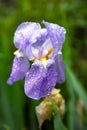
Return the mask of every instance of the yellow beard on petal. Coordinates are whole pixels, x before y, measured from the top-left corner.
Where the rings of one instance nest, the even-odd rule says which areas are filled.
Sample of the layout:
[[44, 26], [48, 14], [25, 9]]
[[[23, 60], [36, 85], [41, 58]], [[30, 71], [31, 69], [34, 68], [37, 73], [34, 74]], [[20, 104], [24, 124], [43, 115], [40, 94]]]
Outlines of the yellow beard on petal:
[[49, 55], [53, 52], [54, 48], [51, 48], [48, 52], [46, 56], [39, 58], [39, 59], [46, 68], [48, 57], [49, 59]]
[[44, 57], [39, 59], [46, 68], [47, 63], [47, 59], [48, 58]]
[[19, 50], [17, 50], [14, 52], [14, 56], [15, 55], [19, 54]]
[[[51, 48], [45, 56], [40, 58], [39, 59], [44, 66], [45, 68], [47, 64], [47, 60], [49, 59], [49, 54], [50, 56], [53, 51], [54, 49], [55, 48]], [[22, 53], [18, 51], [20, 50], [16, 50], [14, 53], [14, 55], [15, 55], [19, 57], [25, 57], [27, 56]], [[35, 56], [34, 59], [31, 61], [35, 61], [37, 58]]]
[[18, 57], [26, 57], [26, 55], [25, 55], [21, 52], [18, 51], [20, 50], [16, 50], [14, 53], [14, 55], [16, 55]]

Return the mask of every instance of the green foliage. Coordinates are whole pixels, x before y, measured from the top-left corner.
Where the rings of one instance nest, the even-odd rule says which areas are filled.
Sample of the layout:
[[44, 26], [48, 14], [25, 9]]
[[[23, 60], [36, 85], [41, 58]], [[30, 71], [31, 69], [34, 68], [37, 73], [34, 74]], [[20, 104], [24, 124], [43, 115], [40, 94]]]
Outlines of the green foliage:
[[87, 112], [87, 101], [86, 97], [87, 99], [87, 94], [83, 88], [83, 87], [79, 81], [77, 79], [73, 73], [69, 68], [69, 66], [66, 70], [67, 72], [67, 74], [69, 85], [70, 83], [72, 88], [73, 86], [73, 89], [79, 97], [81, 99], [82, 99], [84, 106], [84, 107], [86, 110]]
[[67, 130], [63, 123], [58, 111], [57, 106], [53, 103], [52, 102], [53, 114], [54, 126], [54, 130]]
[[[87, 1], [85, 0], [35, 0], [11, 0], [5, 1], [7, 0], [1, 0], [0, 3], [0, 130], [39, 130], [38, 125], [35, 113], [35, 106], [41, 101], [35, 101], [26, 97], [23, 90], [24, 85], [23, 87], [24, 82], [20, 81], [16, 83], [12, 86], [7, 86], [6, 82], [9, 76], [11, 69], [13, 57], [14, 57], [13, 52], [14, 52], [16, 48], [14, 46], [13, 42], [13, 38], [15, 30], [20, 23], [24, 21], [32, 21], [41, 22], [43, 19], [47, 21], [57, 23], [65, 27], [67, 32], [66, 36], [66, 40], [63, 47], [63, 58], [65, 62], [65, 66], [66, 80], [64, 84], [57, 85], [56, 87], [61, 89], [61, 92], [65, 100], [66, 106], [66, 110], [63, 119], [60, 117], [56, 109], [56, 107], [53, 103], [53, 109], [54, 113], [53, 118], [54, 126], [54, 130], [66, 130], [65, 126], [70, 130], [86, 130], [87, 128], [87, 92], [87, 82], [86, 84], [87, 78], [87, 24]], [[79, 99], [82, 103], [82, 106], [81, 103], [78, 109], [78, 103]], [[51, 126], [52, 124], [50, 121], [49, 125]], [[48, 125], [47, 128], [45, 129], [48, 129]]]

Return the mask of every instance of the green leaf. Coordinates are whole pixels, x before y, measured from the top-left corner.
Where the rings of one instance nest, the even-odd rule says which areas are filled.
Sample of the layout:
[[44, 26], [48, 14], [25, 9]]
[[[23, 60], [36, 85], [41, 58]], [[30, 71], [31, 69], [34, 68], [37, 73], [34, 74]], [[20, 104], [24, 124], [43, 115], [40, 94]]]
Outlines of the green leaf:
[[69, 79], [68, 81], [68, 77], [66, 73], [66, 80], [67, 78], [66, 83], [68, 85], [66, 85], [68, 93], [69, 99], [68, 97], [67, 104], [67, 119], [68, 129], [70, 130], [74, 130], [75, 129], [75, 125], [76, 119], [75, 120], [76, 115], [75, 117], [76, 113], [76, 106], [75, 101], [76, 99], [74, 90], [70, 81]]
[[59, 114], [58, 110], [56, 105], [52, 102], [53, 113], [54, 125], [54, 130], [67, 130], [67, 129], [64, 125]]
[[78, 80], [72, 71], [68, 66], [66, 69], [67, 76], [70, 83], [74, 90], [80, 98], [81, 99], [82, 99], [84, 106], [84, 107], [86, 110], [87, 112], [87, 94], [84, 89], [82, 85]]

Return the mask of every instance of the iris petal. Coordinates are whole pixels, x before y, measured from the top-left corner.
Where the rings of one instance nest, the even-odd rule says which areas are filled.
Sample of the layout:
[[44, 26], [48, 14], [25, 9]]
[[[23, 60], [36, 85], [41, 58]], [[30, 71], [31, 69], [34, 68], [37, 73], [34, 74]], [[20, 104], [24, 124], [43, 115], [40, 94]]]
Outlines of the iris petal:
[[25, 93], [28, 97], [35, 99], [39, 99], [40, 97], [41, 90], [40, 89], [43, 79], [45, 76], [45, 70], [40, 61], [35, 61], [37, 62], [33, 63], [29, 72], [27, 72], [25, 79], [25, 83], [24, 87]]
[[25, 22], [21, 24], [20, 24], [17, 29], [14, 36], [14, 43], [16, 47], [20, 50], [24, 52], [27, 45], [28, 46], [30, 44], [32, 35], [33, 35], [34, 31], [39, 30], [37, 29], [41, 29], [40, 24], [32, 22]]
[[44, 97], [48, 95], [49, 95], [53, 87], [55, 86], [56, 82], [56, 75], [57, 77], [55, 69], [55, 65], [52, 63], [47, 66], [47, 68], [44, 68], [44, 67], [40, 61], [36, 61], [33, 65], [32, 63], [32, 66], [30, 70], [26, 75], [25, 80], [25, 85], [24, 90], [25, 88], [25, 94], [29, 97], [35, 99], [41, 99], [39, 98]]
[[43, 81], [41, 89], [41, 96], [44, 97], [50, 94], [50, 93], [55, 86], [56, 85], [57, 77], [57, 72], [56, 72], [54, 60], [49, 59], [47, 62], [49, 63], [47, 63], [46, 72], [46, 76]]
[[[19, 25], [15, 33], [14, 38], [14, 44], [18, 50], [19, 53], [17, 54], [16, 55], [13, 62], [12, 71], [10, 75], [10, 77], [7, 82], [8, 84], [12, 84], [16, 81], [24, 78], [25, 76], [25, 83], [24, 88], [25, 94], [29, 97], [37, 100], [41, 98], [49, 95], [53, 88], [56, 84], [56, 82], [62, 83], [65, 79], [64, 72], [64, 64], [62, 60], [62, 54], [58, 52], [61, 52], [62, 46], [65, 39], [65, 34], [66, 32], [64, 28], [56, 24], [50, 23], [43, 21], [43, 25], [44, 24], [46, 28], [42, 28], [41, 29], [40, 24], [33, 22], [25, 22]], [[31, 68], [28, 60], [31, 60], [35, 62], [31, 65]]]
[[32, 45], [35, 47], [40, 47], [47, 38], [48, 37], [48, 33], [46, 29], [45, 28], [43, 29], [39, 29], [34, 31], [32, 37], [31, 38], [31, 42], [34, 43], [36, 43]]
[[53, 55], [55, 56], [59, 50], [60, 51], [62, 49], [62, 45], [65, 39], [65, 34], [66, 32], [64, 28], [56, 24], [50, 23], [43, 21], [43, 23], [46, 27], [48, 32], [48, 34], [52, 42], [52, 43], [54, 50]]
[[15, 56], [13, 63], [11, 75], [10, 73], [10, 77], [7, 82], [9, 84], [13, 84], [15, 81], [20, 80], [24, 78], [25, 74], [29, 69], [29, 63], [27, 59], [25, 58]]
[[57, 82], [60, 83], [64, 82], [65, 81], [64, 68], [64, 64], [62, 60], [62, 54], [58, 54], [57, 56], [56, 54], [55, 61], [56, 68], [57, 74]]

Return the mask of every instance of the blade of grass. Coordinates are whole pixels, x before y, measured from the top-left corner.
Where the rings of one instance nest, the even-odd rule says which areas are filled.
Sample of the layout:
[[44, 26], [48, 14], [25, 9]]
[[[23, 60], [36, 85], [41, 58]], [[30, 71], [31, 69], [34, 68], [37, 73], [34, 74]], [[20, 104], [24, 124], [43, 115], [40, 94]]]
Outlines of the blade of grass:
[[82, 99], [84, 106], [84, 107], [86, 110], [87, 112], [87, 94], [84, 89], [82, 85], [78, 80], [72, 71], [68, 66], [66, 69], [68, 79], [74, 90], [80, 98], [81, 99]]
[[64, 125], [58, 112], [58, 110], [55, 104], [52, 102], [53, 114], [54, 127], [54, 130], [67, 130], [67, 129]]
[[67, 85], [67, 89], [69, 98], [67, 104], [67, 121], [69, 130], [74, 130], [75, 120], [75, 116], [76, 112], [75, 114], [76, 107], [75, 102], [75, 94], [73, 89], [71, 85], [72, 85], [70, 81], [68, 79], [67, 72], [66, 75], [67, 80], [66, 81]]

